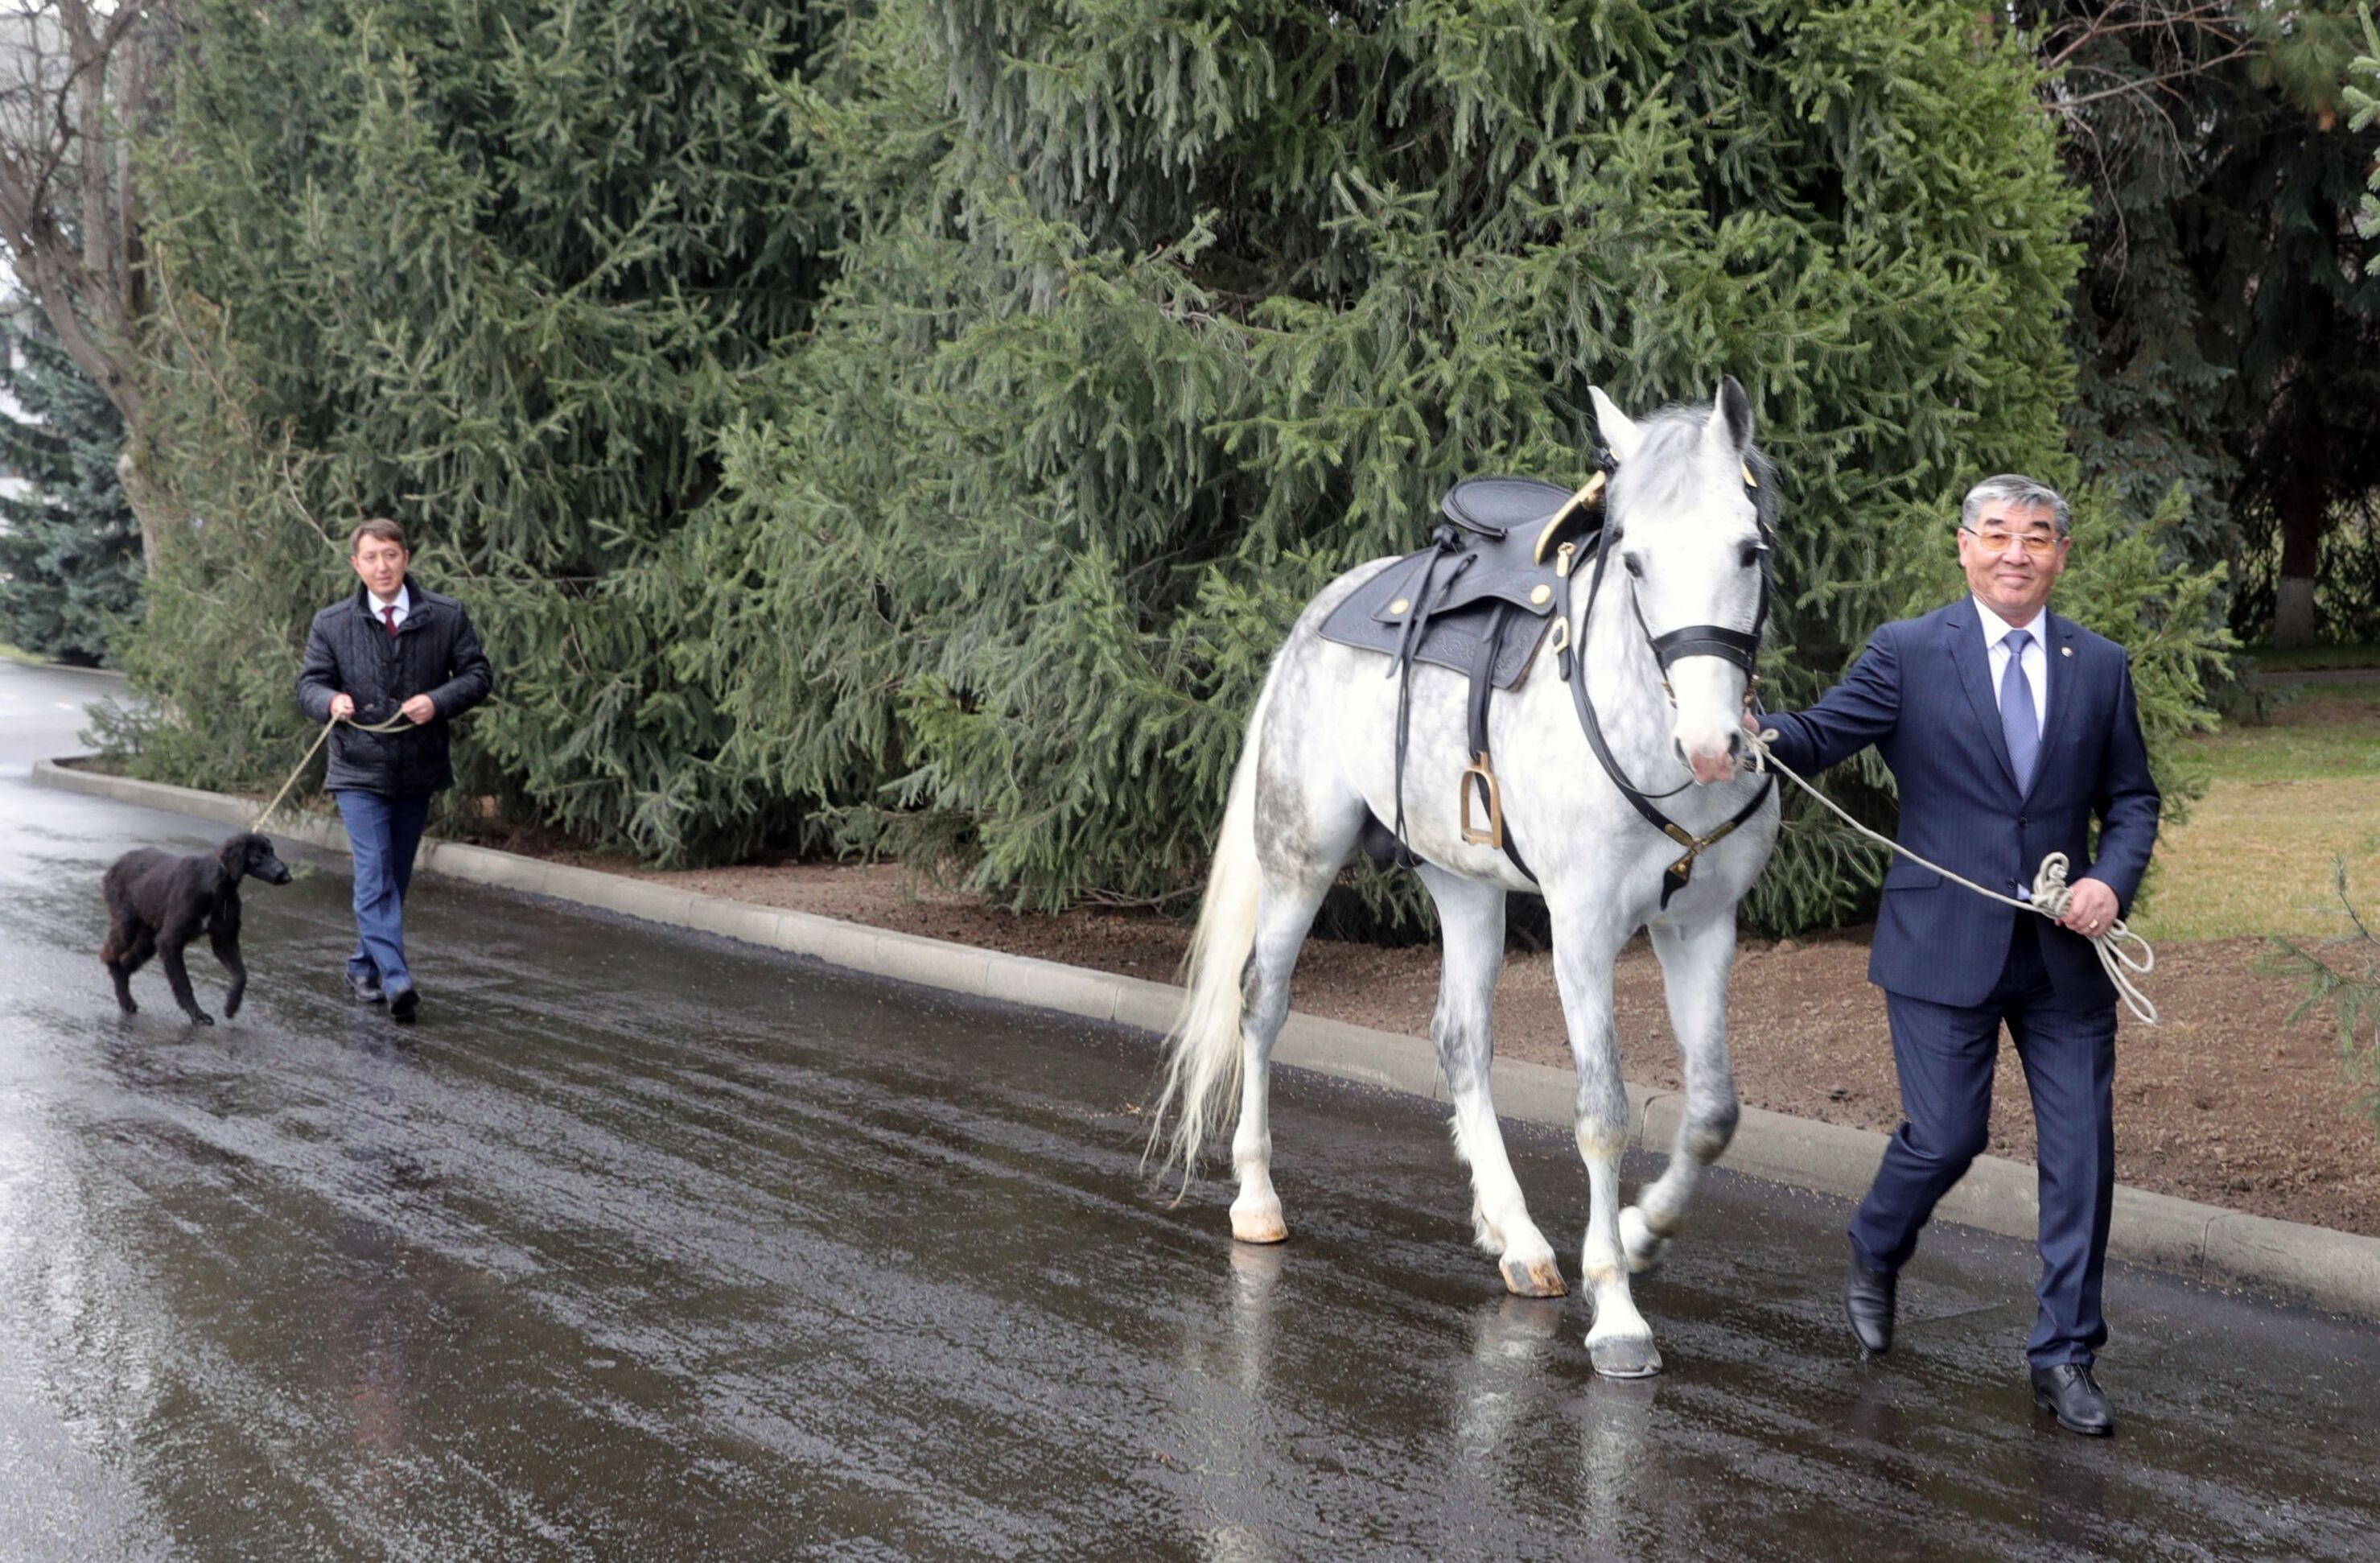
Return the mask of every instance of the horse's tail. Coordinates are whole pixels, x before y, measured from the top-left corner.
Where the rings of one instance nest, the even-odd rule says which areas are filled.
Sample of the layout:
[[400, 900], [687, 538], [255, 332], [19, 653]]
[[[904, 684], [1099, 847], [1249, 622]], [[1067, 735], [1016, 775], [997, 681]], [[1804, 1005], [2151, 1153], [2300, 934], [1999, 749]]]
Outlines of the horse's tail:
[[[1166, 1038], [1166, 1071], [1144, 1159], [1166, 1143], [1166, 1160], [1182, 1164], [1185, 1191], [1206, 1138], [1230, 1127], [1242, 1081], [1243, 972], [1253, 948], [1257, 923], [1260, 874], [1254, 828], [1258, 746], [1273, 684], [1269, 675], [1246, 729], [1232, 777], [1198, 919], [1184, 966], [1184, 996]], [[1170, 1139], [1165, 1132], [1169, 1109], [1175, 1115]]]

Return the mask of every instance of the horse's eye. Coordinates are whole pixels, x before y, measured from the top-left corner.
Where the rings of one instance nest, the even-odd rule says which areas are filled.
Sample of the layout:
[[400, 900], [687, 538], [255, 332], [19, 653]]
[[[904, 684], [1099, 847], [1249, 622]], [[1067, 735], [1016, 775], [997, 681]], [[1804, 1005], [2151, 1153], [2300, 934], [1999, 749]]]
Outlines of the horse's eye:
[[1745, 568], [1752, 568], [1758, 565], [1767, 550], [1764, 544], [1747, 541], [1740, 546], [1740, 567]]
[[1623, 566], [1629, 575], [1638, 579], [1643, 579], [1643, 568], [1639, 559], [1634, 554], [1624, 554], [1623, 558]]

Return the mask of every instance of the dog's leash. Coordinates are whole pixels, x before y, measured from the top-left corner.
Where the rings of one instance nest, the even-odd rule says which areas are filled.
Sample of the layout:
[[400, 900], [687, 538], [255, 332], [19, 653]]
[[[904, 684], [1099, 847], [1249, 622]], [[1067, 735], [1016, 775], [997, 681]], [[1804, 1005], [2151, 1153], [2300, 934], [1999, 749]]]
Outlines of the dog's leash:
[[416, 725], [400, 714], [382, 723], [367, 725], [354, 722], [352, 718], [333, 717], [326, 721], [317, 737], [270, 801], [256, 817], [249, 829], [258, 832], [280, 805], [307, 766], [327, 739], [334, 728], [344, 720], [359, 732], [383, 734], [406, 730]]
[[[1774, 728], [1753, 734], [1753, 769], [1776, 768], [1859, 833], [1926, 869], [1983, 897], [2056, 921], [2067, 910], [2072, 894], [2066, 878], [2070, 861], [2063, 852], [2052, 852], [2043, 860], [2033, 885], [2030, 901], [2002, 895], [1925, 859], [1858, 821], [1776, 756], [1769, 745], [1779, 736]], [[2086, 935], [2107, 973], [2131, 1012], [2147, 1025], [2158, 1023], [2158, 1010], [2132, 978], [2154, 971], [2155, 955], [2148, 942], [2118, 919], [2102, 934]], [[2126, 944], [2138, 946], [2138, 958], [2123, 947]]]

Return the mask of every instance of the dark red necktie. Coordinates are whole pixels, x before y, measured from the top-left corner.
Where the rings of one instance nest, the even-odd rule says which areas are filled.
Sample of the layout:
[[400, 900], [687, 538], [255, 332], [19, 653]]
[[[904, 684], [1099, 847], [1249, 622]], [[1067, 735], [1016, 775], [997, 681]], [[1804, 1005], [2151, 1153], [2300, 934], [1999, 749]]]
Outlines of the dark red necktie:
[[395, 638], [398, 632], [398, 624], [395, 617], [396, 609], [395, 604], [382, 607], [382, 612], [390, 637]]

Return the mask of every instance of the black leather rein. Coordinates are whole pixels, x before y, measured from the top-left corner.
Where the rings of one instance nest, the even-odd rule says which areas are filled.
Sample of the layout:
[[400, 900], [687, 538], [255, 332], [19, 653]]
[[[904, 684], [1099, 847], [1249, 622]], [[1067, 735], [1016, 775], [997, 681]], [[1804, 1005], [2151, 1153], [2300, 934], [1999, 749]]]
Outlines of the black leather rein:
[[[1621, 529], [1610, 518], [1608, 497], [1605, 523], [1601, 528], [1585, 614], [1580, 618], [1578, 655], [1566, 644], [1560, 653], [1559, 674], [1570, 686], [1579, 721], [1596, 756], [1614, 786], [1644, 819], [1686, 850], [1664, 873], [1659, 905], [1665, 910], [1675, 891], [1690, 882], [1694, 864], [1703, 852], [1749, 821], [1767, 800], [1775, 779], [1766, 775], [1746, 803], [1726, 821], [1699, 836], [1661, 812], [1657, 802], [1684, 790], [1691, 781], [1663, 794], [1648, 795], [1633, 783], [1609, 749], [1587, 691], [1584, 653], [1591, 616], [1603, 583], [1610, 550]], [[1718, 655], [1745, 671], [1748, 692], [1756, 681], [1755, 666], [1770, 606], [1773, 550], [1765, 520], [1761, 521], [1760, 594], [1753, 626], [1748, 632], [1714, 625], [1688, 626], [1656, 637], [1645, 621], [1635, 592], [1630, 591], [1631, 607], [1661, 670], [1664, 691], [1669, 691], [1668, 672], [1674, 659], [1691, 655]], [[1569, 618], [1572, 574], [1562, 574], [1560, 614]]]

